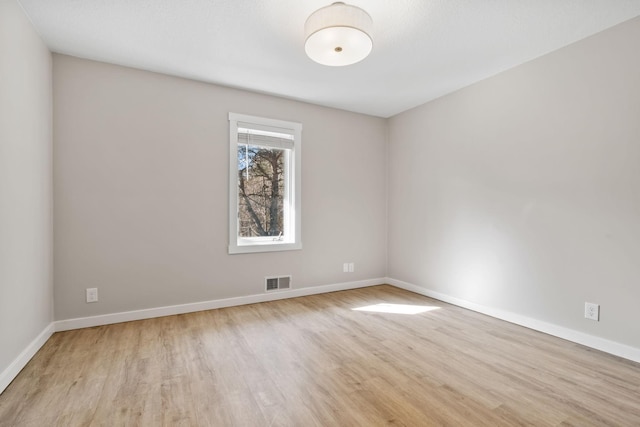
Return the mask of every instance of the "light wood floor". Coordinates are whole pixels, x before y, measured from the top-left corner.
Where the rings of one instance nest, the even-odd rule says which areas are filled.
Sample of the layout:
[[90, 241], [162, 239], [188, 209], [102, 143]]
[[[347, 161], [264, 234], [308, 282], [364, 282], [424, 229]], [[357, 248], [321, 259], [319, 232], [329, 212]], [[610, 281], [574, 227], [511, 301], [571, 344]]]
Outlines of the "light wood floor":
[[[85, 329], [54, 334], [0, 397], [0, 426], [161, 426], [428, 426], [432, 425], [471, 426], [561, 425], [568, 426], [640, 426], [640, 365], [536, 332], [388, 286], [375, 287]], [[413, 315], [356, 311], [352, 308], [384, 303], [436, 306], [440, 309]]]

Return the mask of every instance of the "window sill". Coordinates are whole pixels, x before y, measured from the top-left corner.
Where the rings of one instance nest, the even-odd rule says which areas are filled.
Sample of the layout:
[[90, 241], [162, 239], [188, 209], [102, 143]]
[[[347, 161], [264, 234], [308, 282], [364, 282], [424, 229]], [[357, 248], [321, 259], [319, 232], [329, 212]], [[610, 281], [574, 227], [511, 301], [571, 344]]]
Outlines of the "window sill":
[[257, 242], [253, 243], [240, 245], [230, 245], [228, 249], [228, 254], [260, 253], [261, 252], [274, 252], [294, 250], [298, 250], [302, 249], [302, 244], [299, 242], [295, 243], [279, 242]]

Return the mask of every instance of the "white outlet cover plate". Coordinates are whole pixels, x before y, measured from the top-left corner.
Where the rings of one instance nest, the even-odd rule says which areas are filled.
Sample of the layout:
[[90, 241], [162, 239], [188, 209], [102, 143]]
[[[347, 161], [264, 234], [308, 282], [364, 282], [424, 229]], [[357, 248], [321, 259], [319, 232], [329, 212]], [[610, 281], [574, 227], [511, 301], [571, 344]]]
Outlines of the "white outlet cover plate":
[[98, 301], [98, 289], [96, 288], [87, 288], [86, 291], [86, 301], [87, 303], [96, 302]]
[[593, 303], [585, 302], [585, 318], [592, 320], [599, 321], [599, 305]]

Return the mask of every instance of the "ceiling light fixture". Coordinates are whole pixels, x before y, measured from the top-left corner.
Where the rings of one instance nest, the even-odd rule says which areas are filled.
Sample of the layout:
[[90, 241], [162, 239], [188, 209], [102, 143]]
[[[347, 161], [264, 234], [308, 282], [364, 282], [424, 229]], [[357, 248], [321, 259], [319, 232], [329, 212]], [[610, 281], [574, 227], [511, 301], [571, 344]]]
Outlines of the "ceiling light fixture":
[[305, 24], [305, 52], [315, 62], [329, 66], [342, 66], [354, 64], [366, 58], [372, 50], [372, 39], [370, 35], [372, 24], [372, 19], [364, 10], [341, 2], [337, 2], [320, 9], [311, 14]]

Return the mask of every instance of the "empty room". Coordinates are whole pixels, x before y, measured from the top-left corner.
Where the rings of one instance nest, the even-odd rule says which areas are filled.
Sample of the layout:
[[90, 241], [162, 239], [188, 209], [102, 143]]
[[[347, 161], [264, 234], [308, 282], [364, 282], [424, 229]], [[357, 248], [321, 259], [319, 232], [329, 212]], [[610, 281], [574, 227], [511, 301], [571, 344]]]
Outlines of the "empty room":
[[280, 0], [0, 0], [0, 426], [640, 426], [640, 108], [640, 0], [424, 0], [332, 2]]

